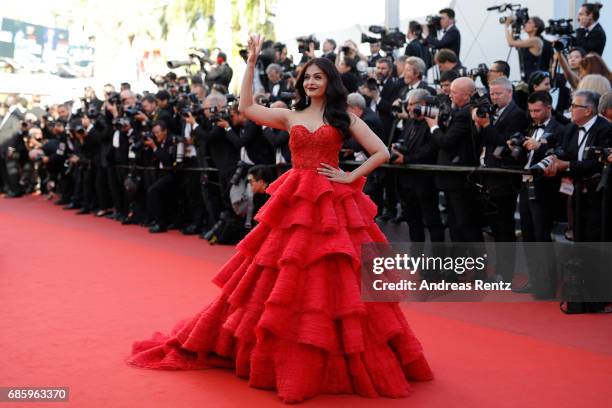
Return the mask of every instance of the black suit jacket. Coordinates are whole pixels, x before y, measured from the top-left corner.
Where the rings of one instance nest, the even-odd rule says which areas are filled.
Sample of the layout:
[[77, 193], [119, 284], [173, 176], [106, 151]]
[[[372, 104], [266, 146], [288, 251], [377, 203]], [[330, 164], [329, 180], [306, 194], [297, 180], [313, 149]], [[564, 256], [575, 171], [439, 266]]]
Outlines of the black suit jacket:
[[[385, 143], [387, 143], [383, 136], [383, 124], [379, 116], [368, 108], [366, 108], [361, 118], [370, 129]], [[348, 138], [344, 143], [343, 147], [348, 148], [356, 152], [364, 151], [363, 147], [353, 138]], [[344, 158], [344, 160], [351, 160], [355, 158]], [[365, 154], [369, 157], [369, 153], [366, 150]]]
[[[518, 107], [512, 100], [502, 113], [495, 124], [492, 124], [486, 128], [481, 130], [482, 143], [485, 148], [485, 155], [484, 160], [485, 166], [490, 167], [520, 168], [526, 161], [525, 156], [521, 156], [518, 160], [507, 154], [501, 159], [496, 158], [493, 154], [496, 148], [500, 146], [507, 147], [506, 141], [517, 132], [524, 136], [528, 126], [528, 118], [525, 112]], [[511, 195], [518, 192], [520, 188], [521, 176], [487, 174], [483, 176], [483, 181], [489, 193], [493, 196]]]
[[[403, 164], [435, 164], [437, 160], [438, 148], [432, 139], [431, 134], [426, 122], [414, 120], [410, 120], [405, 122], [406, 123], [403, 130], [403, 142], [399, 150], [404, 156]], [[430, 172], [415, 171], [417, 172], [402, 172], [398, 178], [398, 183], [403, 186], [420, 190], [435, 185], [434, 174]]]
[[[195, 139], [195, 142], [204, 165], [218, 167], [220, 177], [231, 177], [235, 170], [239, 159], [239, 150], [229, 139], [226, 134], [226, 130], [206, 121], [203, 125], [197, 127], [193, 134]], [[208, 158], [212, 159], [213, 163], [208, 162]]]
[[[437, 165], [456, 166], [479, 166], [480, 148], [481, 145], [479, 135], [473, 129], [469, 105], [459, 109], [455, 109], [452, 114], [450, 122], [447, 129], [443, 130], [439, 128], [435, 130], [431, 136], [433, 141], [439, 148], [437, 160]], [[443, 173], [436, 174], [436, 186], [441, 190], [449, 191], [465, 189], [470, 186], [467, 182], [467, 178], [465, 174]]]
[[[578, 134], [579, 130], [576, 124], [572, 123], [566, 126], [562, 136], [562, 141], [561, 146], [562, 150], [560, 158], [570, 162], [568, 175], [573, 178], [575, 182], [580, 182], [601, 171], [603, 165], [594, 159], [578, 161], [578, 153], [579, 149], [578, 142]], [[605, 119], [598, 116], [595, 122], [589, 130], [586, 141], [584, 142], [586, 147], [592, 146], [595, 147], [607, 147], [612, 146], [612, 125]], [[587, 185], [587, 188], [592, 189], [596, 188], [596, 183]]]
[[[565, 127], [553, 117], [552, 117], [544, 129], [544, 133], [540, 141], [544, 138], [547, 143], [542, 143], [540, 147], [534, 151], [533, 157], [529, 166], [534, 166], [546, 157], [554, 153], [555, 147], [559, 145], [561, 141]], [[534, 180], [537, 200], [545, 204], [548, 203], [552, 204], [558, 197], [561, 177], [537, 177]], [[535, 129], [530, 127], [525, 135], [529, 136], [534, 136]], [[525, 163], [528, 160], [529, 152], [524, 150]]]
[[234, 128], [226, 133], [227, 139], [238, 149], [245, 148], [247, 154], [254, 164], [275, 164], [275, 153], [273, 148], [263, 136], [261, 126], [258, 125], [251, 121], [247, 121], [244, 126]]
[[600, 23], [594, 27], [589, 34], [585, 28], [580, 28], [576, 30], [576, 42], [577, 46], [581, 47], [587, 52], [594, 52], [602, 56], [604, 50], [606, 42], [606, 36], [605, 32]]
[[383, 142], [388, 143], [394, 119], [392, 112], [392, 104], [398, 97], [398, 81], [396, 78], [390, 77], [385, 82], [380, 93], [380, 100], [376, 106], [376, 112], [380, 118], [383, 126]]
[[461, 37], [460, 32], [454, 24], [450, 29], [449, 28], [439, 41], [434, 34], [436, 33], [431, 33], [427, 40], [428, 45], [437, 49], [451, 49], [459, 57], [460, 53], [461, 41]]
[[409, 56], [414, 56], [422, 59], [425, 63], [428, 69], [431, 65], [431, 56], [427, 48], [421, 41], [417, 40], [413, 40], [407, 45], [404, 51], [404, 55]]
[[285, 130], [281, 130], [267, 127], [262, 130], [263, 136], [274, 150], [274, 151], [278, 148], [280, 148], [281, 153], [286, 162], [289, 164], [291, 163], [291, 154], [288, 143], [289, 143], [289, 132]]

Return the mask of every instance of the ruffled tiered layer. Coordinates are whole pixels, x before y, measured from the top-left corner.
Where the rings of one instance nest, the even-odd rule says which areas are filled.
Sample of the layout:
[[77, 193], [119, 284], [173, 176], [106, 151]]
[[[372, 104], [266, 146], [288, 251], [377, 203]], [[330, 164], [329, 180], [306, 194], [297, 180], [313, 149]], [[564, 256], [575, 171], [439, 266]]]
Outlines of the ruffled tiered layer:
[[237, 246], [238, 251], [218, 272], [213, 281], [221, 287], [221, 294], [198, 314], [177, 324], [168, 336], [158, 332], [149, 340], [135, 342], [128, 363], [141, 367], [161, 369], [199, 369], [211, 367], [233, 368], [239, 377], [247, 379], [252, 387], [276, 390], [284, 402], [298, 402], [322, 393], [354, 393], [369, 397], [405, 397], [411, 391], [408, 380], [423, 381], [433, 377], [419, 344], [397, 303], [364, 303], [360, 298], [360, 269], [361, 243], [387, 241], [374, 221], [376, 206], [362, 191], [365, 177], [349, 185], [331, 182], [314, 171], [291, 169], [270, 185], [267, 190], [271, 197], [254, 218], [260, 222]]

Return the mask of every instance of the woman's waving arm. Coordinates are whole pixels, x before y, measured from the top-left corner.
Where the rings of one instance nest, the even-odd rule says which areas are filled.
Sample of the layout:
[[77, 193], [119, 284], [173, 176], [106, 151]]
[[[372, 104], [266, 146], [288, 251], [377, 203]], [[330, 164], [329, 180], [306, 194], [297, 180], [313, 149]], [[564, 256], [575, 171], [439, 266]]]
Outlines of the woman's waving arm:
[[286, 109], [269, 108], [253, 103], [253, 80], [256, 61], [261, 49], [263, 38], [258, 35], [250, 36], [248, 43], [249, 55], [247, 61], [247, 67], [241, 87], [239, 106], [239, 110], [244, 113], [247, 118], [261, 125], [283, 130], [287, 130], [289, 126], [289, 116], [292, 112]]

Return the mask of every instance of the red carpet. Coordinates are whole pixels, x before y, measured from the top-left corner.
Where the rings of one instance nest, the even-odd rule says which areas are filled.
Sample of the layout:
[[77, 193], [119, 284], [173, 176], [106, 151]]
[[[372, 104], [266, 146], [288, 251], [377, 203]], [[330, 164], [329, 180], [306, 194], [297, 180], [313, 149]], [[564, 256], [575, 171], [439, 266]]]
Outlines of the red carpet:
[[[209, 279], [234, 251], [234, 247], [212, 246], [194, 237], [184, 237], [176, 232], [154, 236], [138, 226], [123, 227], [116, 222], [64, 211], [39, 197], [0, 200], [0, 347], [2, 351], [0, 386], [69, 386], [70, 403], [47, 403], [44, 407], [192, 407], [283, 406], [272, 391], [255, 390], [226, 370], [167, 372], [133, 368], [123, 363], [134, 340], [146, 338], [155, 330], [168, 331], [181, 318], [190, 316], [201, 309], [219, 292]], [[308, 406], [350, 405], [355, 408], [364, 406], [461, 407], [608, 407], [612, 375], [612, 315], [566, 316], [560, 313], [555, 302], [526, 303], [436, 303], [404, 304], [407, 317], [424, 347], [427, 357], [437, 377], [434, 381], [414, 384], [415, 393], [407, 399], [366, 399], [354, 396], [321, 396], [304, 403]], [[0, 403], [0, 407], [31, 406], [27, 403]]]

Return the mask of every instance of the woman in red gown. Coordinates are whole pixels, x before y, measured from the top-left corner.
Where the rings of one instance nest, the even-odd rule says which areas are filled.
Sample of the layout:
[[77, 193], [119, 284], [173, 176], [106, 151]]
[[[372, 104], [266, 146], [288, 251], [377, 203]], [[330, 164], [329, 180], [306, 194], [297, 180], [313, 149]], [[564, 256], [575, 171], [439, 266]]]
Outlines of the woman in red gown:
[[[158, 369], [200, 369], [212, 367], [231, 368], [252, 387], [275, 390], [284, 402], [297, 402], [321, 394], [353, 393], [368, 397], [406, 397], [410, 391], [409, 381], [425, 381], [433, 378], [420, 343], [411, 330], [397, 303], [363, 302], [360, 296], [360, 268], [361, 244], [373, 242], [388, 243], [373, 219], [377, 211], [376, 205], [362, 191], [366, 175], [389, 158], [386, 147], [361, 119], [346, 112], [346, 93], [337, 70], [328, 59], [320, 58], [308, 61], [297, 80], [299, 99], [295, 111], [268, 108], [253, 104], [252, 85], [255, 62], [263, 41], [258, 35], [249, 38], [249, 56], [240, 94], [240, 110], [259, 124], [281, 129], [289, 129], [293, 167], [268, 186], [267, 191], [271, 196], [255, 217], [259, 223], [237, 246], [237, 252], [218, 272], [212, 281], [222, 289], [220, 295], [195, 316], [178, 322], [168, 336], [157, 331], [149, 340], [135, 342], [127, 362], [135, 366]], [[350, 173], [338, 169], [338, 155], [344, 137], [353, 136], [370, 154], [369, 159]]]

